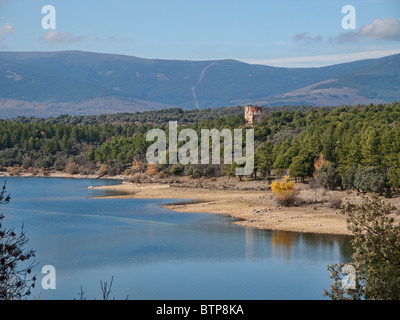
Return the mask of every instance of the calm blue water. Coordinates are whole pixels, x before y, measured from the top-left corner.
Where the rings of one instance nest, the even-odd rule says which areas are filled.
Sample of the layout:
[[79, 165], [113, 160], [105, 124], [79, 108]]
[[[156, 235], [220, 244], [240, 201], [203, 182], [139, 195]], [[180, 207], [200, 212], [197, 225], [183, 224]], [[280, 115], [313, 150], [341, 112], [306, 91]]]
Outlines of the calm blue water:
[[[348, 237], [257, 230], [233, 225], [229, 217], [212, 214], [180, 213], [160, 208], [164, 204], [178, 200], [106, 199], [91, 199], [95, 196], [109, 195], [110, 191], [87, 189], [92, 185], [118, 184], [120, 181], [111, 181], [83, 179], [32, 178], [7, 178], [7, 189], [11, 194], [12, 199], [10, 203], [0, 208], [5, 215], [4, 225], [19, 227], [23, 224], [30, 241], [27, 247], [36, 250], [38, 282], [32, 297], [43, 299], [77, 299], [81, 285], [87, 299], [101, 299], [100, 280], [109, 283], [114, 276], [111, 298], [120, 299], [152, 299], [160, 300], [179, 299], [241, 299], [248, 300], [269, 299], [325, 299], [322, 295], [323, 289], [328, 289], [331, 283], [326, 266], [332, 262], [348, 262], [351, 251]], [[43, 290], [41, 268], [45, 265], [53, 265], [56, 269], [56, 290]]]

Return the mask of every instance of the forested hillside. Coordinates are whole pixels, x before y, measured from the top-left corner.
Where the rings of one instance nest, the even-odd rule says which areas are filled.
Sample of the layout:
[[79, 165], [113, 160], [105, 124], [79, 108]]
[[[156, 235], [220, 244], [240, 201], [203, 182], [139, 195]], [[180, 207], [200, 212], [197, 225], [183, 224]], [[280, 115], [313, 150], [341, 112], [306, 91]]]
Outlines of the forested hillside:
[[[294, 107], [286, 108], [265, 108], [263, 116], [255, 126], [255, 171], [251, 178], [263, 179], [288, 174], [294, 178], [307, 181], [314, 177], [327, 188], [354, 188], [359, 190], [389, 194], [400, 187], [400, 103], [393, 104], [327, 108]], [[63, 116], [48, 119], [26, 118], [21, 117], [14, 119], [0, 121], [0, 160], [1, 170], [17, 175], [23, 172], [37, 173], [52, 170], [65, 171], [69, 173], [108, 175], [123, 174], [130, 176], [146, 172], [150, 175], [186, 175], [194, 177], [226, 175], [232, 175], [235, 165], [159, 165], [155, 167], [146, 164], [146, 150], [152, 143], [146, 141], [146, 133], [152, 128], [161, 128], [167, 132], [168, 121], [178, 120], [179, 128], [192, 128], [197, 131], [200, 138], [200, 130], [204, 128], [221, 130], [225, 128], [232, 129], [245, 128], [244, 111], [240, 106], [235, 108], [224, 108], [206, 112], [173, 109], [143, 113], [79, 117]]]

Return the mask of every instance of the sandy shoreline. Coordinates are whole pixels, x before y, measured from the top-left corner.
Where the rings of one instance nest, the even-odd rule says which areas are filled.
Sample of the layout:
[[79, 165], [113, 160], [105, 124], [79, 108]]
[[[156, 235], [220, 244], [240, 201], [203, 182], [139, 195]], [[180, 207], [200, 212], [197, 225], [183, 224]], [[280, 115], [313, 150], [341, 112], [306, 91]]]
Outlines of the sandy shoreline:
[[[296, 184], [296, 188], [300, 191], [299, 197], [305, 201], [301, 206], [285, 207], [278, 206], [273, 195], [265, 181], [247, 181], [239, 182], [233, 179], [191, 179], [186, 178], [174, 179], [141, 183], [131, 183], [126, 180], [126, 176], [99, 177], [98, 175], [72, 175], [62, 172], [53, 172], [43, 175], [21, 174], [20, 177], [36, 177], [115, 180], [122, 180], [123, 184], [95, 187], [93, 189], [103, 189], [112, 190], [120, 194], [101, 198], [174, 199], [180, 199], [183, 203], [172, 205], [165, 205], [164, 208], [187, 213], [193, 212], [223, 214], [239, 219], [233, 223], [254, 228], [274, 230], [312, 233], [346, 235], [351, 234], [347, 228], [346, 216], [340, 214], [340, 209], [336, 209], [331, 206], [332, 200], [340, 199], [343, 204], [349, 202], [356, 203], [361, 201], [361, 197], [354, 192], [346, 191], [327, 191], [323, 189], [310, 190], [308, 186], [303, 184]], [[400, 208], [400, 197], [385, 200]], [[0, 175], [5, 178], [10, 175], [6, 173]]]
[[224, 214], [240, 219], [233, 223], [256, 228], [289, 231], [346, 235], [350, 234], [347, 228], [346, 217], [339, 213], [340, 210], [329, 208], [323, 203], [285, 208], [277, 206], [271, 191], [237, 190], [212, 190], [201, 188], [189, 188], [165, 184], [149, 183], [135, 184], [126, 183], [119, 185], [95, 187], [95, 189], [105, 189], [115, 191], [124, 195], [106, 197], [110, 198], [166, 199], [197, 200], [193, 203], [185, 203], [174, 205], [167, 205], [163, 207], [180, 212], [198, 212]]

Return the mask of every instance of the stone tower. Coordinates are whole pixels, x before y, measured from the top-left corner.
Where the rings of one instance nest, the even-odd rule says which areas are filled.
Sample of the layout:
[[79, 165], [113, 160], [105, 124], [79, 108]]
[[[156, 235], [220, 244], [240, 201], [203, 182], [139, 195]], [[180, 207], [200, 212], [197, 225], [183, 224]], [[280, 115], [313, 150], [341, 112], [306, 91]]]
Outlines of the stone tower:
[[246, 106], [245, 109], [245, 116], [246, 124], [250, 126], [253, 126], [256, 122], [257, 120], [260, 116], [262, 112], [262, 107], [252, 106]]

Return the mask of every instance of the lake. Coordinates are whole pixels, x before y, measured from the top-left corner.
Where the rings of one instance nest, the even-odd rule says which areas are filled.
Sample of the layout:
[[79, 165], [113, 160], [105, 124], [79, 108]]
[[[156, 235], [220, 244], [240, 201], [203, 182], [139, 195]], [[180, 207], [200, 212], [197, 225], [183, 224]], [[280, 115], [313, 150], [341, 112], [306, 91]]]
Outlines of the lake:
[[[321, 293], [332, 284], [326, 266], [332, 262], [350, 262], [351, 248], [348, 236], [337, 236], [252, 229], [232, 224], [232, 217], [210, 213], [181, 213], [161, 208], [163, 204], [174, 203], [179, 200], [117, 199], [95, 199], [91, 197], [111, 195], [111, 191], [90, 189], [89, 186], [117, 184], [121, 181], [105, 180], [53, 178], [20, 178], [8, 177], [0, 179], [0, 183], [7, 182], [7, 191], [11, 192], [11, 202], [0, 208], [5, 215], [4, 226], [13, 226], [18, 231], [23, 222], [29, 241], [27, 248], [35, 249], [38, 266], [34, 270], [38, 275], [37, 285], [31, 297], [46, 300], [66, 300], [79, 299], [78, 293], [82, 285], [85, 297], [89, 300], [101, 298], [100, 281], [110, 283], [113, 276], [113, 283], [110, 298], [140, 300], [210, 300], [327, 299]], [[56, 290], [44, 290], [40, 284], [44, 276], [40, 271], [43, 265], [53, 265], [56, 270]]]

